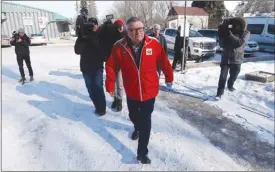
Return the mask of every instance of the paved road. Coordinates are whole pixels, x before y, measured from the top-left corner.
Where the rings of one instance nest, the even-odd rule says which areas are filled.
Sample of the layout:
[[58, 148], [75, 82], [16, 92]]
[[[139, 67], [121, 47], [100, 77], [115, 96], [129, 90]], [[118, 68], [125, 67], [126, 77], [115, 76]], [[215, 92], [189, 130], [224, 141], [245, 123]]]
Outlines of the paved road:
[[211, 143], [225, 152], [236, 161], [240, 164], [251, 167], [251, 169], [256, 170], [274, 170], [274, 147], [264, 142], [258, 141], [256, 133], [246, 130], [240, 125], [233, 122], [227, 118], [222, 115], [222, 111], [218, 109], [202, 102], [204, 101], [202, 100], [175, 93], [167, 93], [164, 87], [161, 87], [161, 91], [158, 98], [168, 103], [169, 107], [177, 111], [181, 118], [186, 121], [190, 124], [195, 127], [204, 135], [209, 139]]

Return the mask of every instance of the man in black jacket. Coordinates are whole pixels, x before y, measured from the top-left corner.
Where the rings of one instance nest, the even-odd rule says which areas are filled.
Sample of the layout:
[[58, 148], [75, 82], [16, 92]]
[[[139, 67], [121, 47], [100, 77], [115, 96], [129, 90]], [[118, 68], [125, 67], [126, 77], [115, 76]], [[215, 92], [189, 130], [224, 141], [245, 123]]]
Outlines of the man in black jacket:
[[103, 85], [103, 68], [104, 70], [103, 64], [106, 59], [106, 55], [103, 50], [101, 45], [99, 44], [98, 31], [98, 21], [94, 18], [89, 18], [89, 22], [93, 24], [92, 30], [89, 31], [88, 36], [83, 34], [83, 35], [78, 37], [75, 44], [75, 53], [79, 55], [80, 53], [80, 68], [83, 75], [88, 92], [91, 99], [96, 109], [95, 113], [101, 116], [106, 115], [106, 102], [104, 90]]
[[216, 98], [219, 100], [224, 93], [225, 84], [227, 79], [228, 72], [229, 70], [230, 76], [227, 82], [227, 86], [230, 92], [235, 90], [234, 86], [234, 82], [235, 82], [237, 78], [241, 68], [241, 64], [243, 63], [244, 55], [244, 50], [245, 44], [248, 40], [250, 35], [250, 32], [246, 30], [246, 23], [244, 19], [239, 17], [229, 19], [225, 20], [223, 24], [219, 26], [218, 30], [219, 36], [219, 43], [220, 45], [223, 49], [222, 57], [220, 66], [221, 66], [220, 78], [219, 79], [217, 94]]
[[[180, 34], [181, 26], [179, 26], [177, 32], [177, 34], [174, 46], [174, 53], [175, 51], [174, 59], [172, 65], [173, 70], [175, 70], [178, 63], [180, 63], [182, 69], [182, 57], [183, 53], [182, 55], [183, 43], [184, 37], [181, 37]], [[183, 68], [185, 71], [186, 66], [186, 62], [187, 54], [188, 51], [185, 48], [186, 54], [184, 60], [184, 64]], [[188, 39], [186, 39], [185, 42], [186, 48], [188, 47]]]
[[[155, 24], [153, 27], [153, 29], [152, 36], [156, 38], [162, 46], [164, 49], [167, 56], [168, 56], [167, 47], [167, 45], [166, 40], [164, 36], [160, 34], [160, 30], [161, 28], [159, 24]], [[159, 66], [158, 69], [159, 77], [161, 74], [161, 70]]]
[[[108, 23], [108, 21], [101, 26], [100, 31], [99, 38], [100, 36], [100, 44], [103, 46], [106, 53], [106, 55], [108, 58], [110, 54], [115, 43], [119, 40], [123, 38], [125, 34], [124, 27], [124, 21], [119, 19], [117, 19], [113, 24], [110, 20]], [[123, 90], [123, 83], [121, 71], [118, 71], [116, 75], [116, 88], [114, 98], [114, 100], [111, 106], [111, 108], [117, 110], [115, 111], [120, 111], [122, 110]]]
[[14, 45], [17, 58], [17, 62], [18, 64], [21, 77], [22, 78], [18, 81], [21, 82], [25, 82], [26, 80], [23, 66], [23, 62], [24, 60], [29, 71], [30, 81], [33, 81], [33, 72], [31, 64], [29, 47], [30, 43], [30, 39], [29, 38], [25, 33], [23, 28], [20, 28], [18, 31], [18, 35], [13, 36], [11, 40], [11, 45]]

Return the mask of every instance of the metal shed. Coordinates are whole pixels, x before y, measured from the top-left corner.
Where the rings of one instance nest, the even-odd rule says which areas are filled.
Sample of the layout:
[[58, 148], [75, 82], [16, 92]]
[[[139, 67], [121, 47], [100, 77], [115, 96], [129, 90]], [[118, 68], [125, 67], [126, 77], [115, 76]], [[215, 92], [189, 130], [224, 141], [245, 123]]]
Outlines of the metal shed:
[[61, 15], [51, 11], [37, 8], [31, 7], [24, 5], [7, 2], [2, 2], [2, 21], [1, 19], [2, 27], [2, 34], [9, 35], [7, 36], [12, 36], [12, 32], [17, 31], [20, 27], [24, 28], [27, 35], [34, 33], [38, 33], [43, 32], [47, 39], [60, 37], [60, 33], [69, 32], [70, 28], [69, 27], [72, 23], [69, 19]]

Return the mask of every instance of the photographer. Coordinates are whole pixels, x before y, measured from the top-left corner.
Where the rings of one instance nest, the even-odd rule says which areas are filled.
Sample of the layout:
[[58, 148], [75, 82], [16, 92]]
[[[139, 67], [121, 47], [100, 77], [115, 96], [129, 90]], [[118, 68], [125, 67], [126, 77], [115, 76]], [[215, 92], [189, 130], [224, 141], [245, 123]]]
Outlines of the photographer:
[[250, 32], [246, 30], [246, 23], [244, 19], [239, 17], [234, 17], [236, 18], [232, 18], [225, 20], [224, 20], [223, 24], [219, 26], [218, 30], [219, 38], [220, 42], [219, 40], [220, 45], [223, 49], [222, 57], [220, 66], [221, 66], [220, 78], [219, 79], [217, 94], [216, 98], [219, 100], [224, 93], [225, 84], [227, 79], [228, 72], [229, 70], [230, 76], [227, 82], [227, 86], [230, 92], [235, 90], [234, 86], [234, 82], [235, 82], [237, 78], [241, 68], [241, 64], [243, 63], [245, 42], [247, 42], [249, 38], [250, 34]]
[[[125, 34], [124, 29], [124, 21], [123, 21], [119, 19], [113, 23], [109, 20], [105, 23], [102, 26], [100, 30], [100, 36], [99, 34], [100, 40], [100, 42], [103, 46], [106, 52], [106, 56], [109, 57], [110, 54], [115, 43], [119, 40], [123, 38]], [[123, 83], [122, 78], [121, 71], [118, 71], [116, 74], [116, 87], [115, 91], [114, 100], [111, 106], [112, 109], [116, 109], [116, 111], [121, 111], [122, 109], [123, 89]]]
[[14, 32], [13, 31], [13, 36], [11, 40], [11, 45], [15, 46], [15, 51], [17, 58], [17, 62], [18, 64], [21, 77], [22, 78], [18, 81], [24, 83], [26, 80], [23, 66], [23, 62], [24, 60], [29, 71], [30, 81], [33, 81], [33, 72], [31, 64], [29, 47], [30, 43], [30, 38], [24, 33], [24, 29], [22, 28], [21, 27], [18, 31], [18, 33]]
[[91, 99], [96, 109], [95, 113], [101, 116], [106, 115], [106, 102], [105, 95], [103, 87], [103, 64], [106, 59], [106, 57], [99, 43], [98, 31], [99, 25], [98, 27], [98, 22], [96, 18], [89, 18], [88, 21], [81, 25], [80, 32], [76, 41], [75, 46], [75, 53], [79, 55], [80, 53], [80, 68], [83, 75], [88, 92]]

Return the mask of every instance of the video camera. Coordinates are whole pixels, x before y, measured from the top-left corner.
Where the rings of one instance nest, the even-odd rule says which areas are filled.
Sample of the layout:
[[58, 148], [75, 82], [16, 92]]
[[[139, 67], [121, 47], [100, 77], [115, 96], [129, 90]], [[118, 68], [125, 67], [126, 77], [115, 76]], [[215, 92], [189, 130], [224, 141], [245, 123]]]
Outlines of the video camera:
[[234, 34], [243, 34], [246, 27], [246, 23], [244, 19], [240, 17], [232, 17], [234, 18], [225, 19], [221, 25], [219, 26], [219, 30], [224, 30], [222, 31], [229, 30]]
[[98, 25], [98, 23], [97, 19], [93, 17], [89, 18], [88, 17], [88, 11], [84, 6], [80, 11], [80, 16], [79, 14], [76, 20], [76, 36], [86, 38], [90, 37], [89, 36], [93, 31], [94, 26], [97, 25]]
[[14, 38], [16, 40], [20, 39], [19, 38], [19, 34], [15, 31], [14, 30], [12, 34], [12, 38]]
[[225, 19], [222, 24], [223, 26], [229, 29], [232, 29], [233, 27], [231, 20], [227, 19]]

